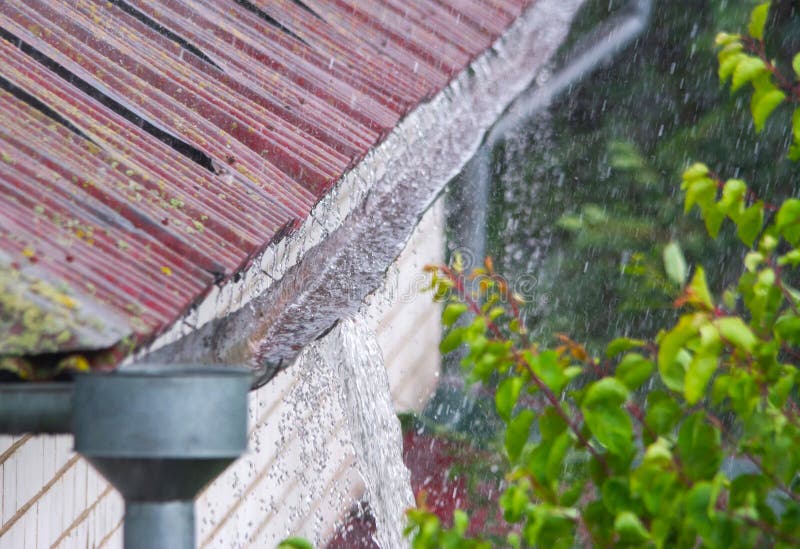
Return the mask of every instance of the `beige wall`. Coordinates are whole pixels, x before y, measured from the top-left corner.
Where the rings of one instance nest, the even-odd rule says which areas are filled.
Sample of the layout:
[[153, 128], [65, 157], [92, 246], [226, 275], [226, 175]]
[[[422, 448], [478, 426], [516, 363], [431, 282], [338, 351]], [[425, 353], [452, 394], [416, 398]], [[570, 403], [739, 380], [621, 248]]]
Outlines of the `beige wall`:
[[[250, 394], [250, 450], [199, 496], [197, 507], [198, 542], [201, 547], [269, 547], [289, 533], [298, 533], [322, 540], [331, 533], [331, 525], [344, 510], [340, 501], [357, 497], [363, 489], [353, 461], [346, 428], [337, 409], [339, 403], [329, 382], [314, 372], [291, 367], [262, 389]], [[72, 452], [72, 436], [24, 436], [18, 437], [0, 436], [0, 549], [122, 547], [122, 499], [87, 463]], [[439, 312], [427, 295], [418, 295], [423, 282], [419, 275], [424, 264], [440, 262], [443, 254], [442, 206], [438, 204], [426, 215], [403, 254], [389, 271], [386, 287], [370, 298], [363, 311], [375, 326], [385, 356], [394, 400], [399, 411], [422, 406], [432, 391], [438, 374]], [[318, 476], [329, 480], [315, 489], [308, 479]], [[317, 428], [312, 434], [304, 427], [312, 422]]]

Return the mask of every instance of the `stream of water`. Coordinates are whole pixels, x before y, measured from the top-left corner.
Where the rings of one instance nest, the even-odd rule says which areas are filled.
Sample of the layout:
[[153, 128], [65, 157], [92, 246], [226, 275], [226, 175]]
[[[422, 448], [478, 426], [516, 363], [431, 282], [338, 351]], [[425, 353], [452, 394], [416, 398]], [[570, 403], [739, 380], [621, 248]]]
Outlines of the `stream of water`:
[[[341, 320], [326, 336], [306, 348], [295, 365], [302, 378], [286, 398], [288, 415], [282, 422], [281, 436], [288, 448], [292, 439], [300, 439], [300, 460], [305, 466], [293, 473], [301, 479], [305, 496], [292, 511], [293, 521], [300, 520], [331, 490], [335, 491], [334, 504], [340, 511], [357, 505], [359, 497], [358, 485], [345, 475], [328, 489], [319, 480], [326, 477], [325, 471], [331, 467], [343, 467], [348, 460], [366, 489], [361, 501], [365, 501], [376, 526], [376, 542], [382, 549], [401, 549], [409, 545], [402, 534], [405, 523], [405, 511], [414, 505], [409, 472], [403, 463], [401, 427], [392, 402], [388, 378], [381, 349], [374, 333], [360, 315]], [[340, 450], [321, 452], [323, 439], [330, 438], [333, 431], [341, 442]], [[324, 543], [326, 536], [323, 529], [316, 529], [311, 534], [316, 543]], [[287, 463], [277, 467], [289, 476], [293, 464]], [[287, 480], [276, 470], [273, 481], [279, 483]], [[298, 416], [307, 418], [302, 422], [291, 421]], [[278, 450], [279, 456], [287, 450]]]
[[358, 467], [366, 485], [368, 502], [377, 526], [377, 543], [384, 549], [398, 549], [408, 545], [402, 534], [405, 523], [404, 511], [414, 505], [414, 497], [411, 489], [409, 472], [402, 460], [402, 435], [399, 421], [395, 413], [389, 389], [389, 382], [381, 351], [374, 333], [360, 316], [354, 316], [341, 321], [327, 338], [329, 351], [326, 357], [337, 370], [341, 383], [340, 399], [354, 448]]

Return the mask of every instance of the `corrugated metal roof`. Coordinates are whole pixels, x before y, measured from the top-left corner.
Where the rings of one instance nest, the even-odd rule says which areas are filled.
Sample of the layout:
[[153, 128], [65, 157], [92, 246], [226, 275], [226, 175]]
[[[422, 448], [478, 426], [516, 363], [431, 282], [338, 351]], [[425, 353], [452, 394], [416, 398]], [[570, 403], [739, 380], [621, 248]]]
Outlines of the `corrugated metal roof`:
[[108, 1], [4, 0], [0, 5], [0, 319], [0, 355], [32, 355], [82, 349], [104, 349], [129, 334], [134, 343], [146, 341], [173, 322], [212, 287], [240, 271], [253, 256], [301, 222], [322, 196], [414, 107], [443, 88], [476, 55], [486, 49], [528, 4], [528, 0], [146, 0]]

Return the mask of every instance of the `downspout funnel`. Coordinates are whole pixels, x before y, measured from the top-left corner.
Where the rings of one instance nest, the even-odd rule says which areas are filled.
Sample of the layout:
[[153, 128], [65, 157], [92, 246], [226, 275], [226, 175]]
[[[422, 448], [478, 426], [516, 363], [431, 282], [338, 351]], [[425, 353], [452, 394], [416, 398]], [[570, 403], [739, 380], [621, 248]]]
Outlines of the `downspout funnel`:
[[181, 367], [170, 364], [129, 368], [110, 373], [96, 373], [78, 376], [75, 389], [73, 422], [76, 448], [125, 498], [124, 545], [126, 549], [188, 549], [195, 548], [194, 499], [201, 489], [219, 474], [247, 448], [247, 395], [252, 381], [250, 370], [227, 367]]

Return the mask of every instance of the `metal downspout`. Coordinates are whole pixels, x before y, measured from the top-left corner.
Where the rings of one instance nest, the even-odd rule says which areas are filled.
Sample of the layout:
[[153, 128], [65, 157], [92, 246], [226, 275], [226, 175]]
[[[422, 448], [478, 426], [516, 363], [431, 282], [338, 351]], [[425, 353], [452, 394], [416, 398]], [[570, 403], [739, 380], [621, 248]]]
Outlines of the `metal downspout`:
[[581, 81], [611, 59], [641, 35], [648, 28], [652, 7], [652, 0], [633, 0], [627, 11], [596, 27], [568, 58], [565, 66], [541, 85], [535, 85], [518, 97], [501, 116], [487, 133], [481, 146], [459, 176], [460, 182], [459, 191], [465, 199], [459, 215], [463, 220], [460, 246], [475, 260], [481, 263], [486, 254], [486, 234], [491, 184], [491, 162], [494, 148], [512, 132], [518, 129], [543, 109], [549, 106], [555, 98]]

